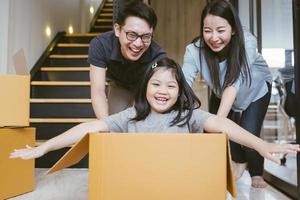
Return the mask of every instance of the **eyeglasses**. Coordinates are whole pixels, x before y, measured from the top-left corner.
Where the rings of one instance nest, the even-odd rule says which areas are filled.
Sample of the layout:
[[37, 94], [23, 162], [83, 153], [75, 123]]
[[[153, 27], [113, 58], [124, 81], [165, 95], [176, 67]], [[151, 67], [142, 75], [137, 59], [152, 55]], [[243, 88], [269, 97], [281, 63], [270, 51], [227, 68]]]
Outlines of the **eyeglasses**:
[[141, 38], [142, 42], [145, 43], [150, 43], [152, 38], [152, 34], [150, 33], [140, 35], [134, 32], [130, 31], [126, 31], [123, 29], [126, 35], [126, 37], [127, 39], [132, 42], [136, 41], [139, 38]]

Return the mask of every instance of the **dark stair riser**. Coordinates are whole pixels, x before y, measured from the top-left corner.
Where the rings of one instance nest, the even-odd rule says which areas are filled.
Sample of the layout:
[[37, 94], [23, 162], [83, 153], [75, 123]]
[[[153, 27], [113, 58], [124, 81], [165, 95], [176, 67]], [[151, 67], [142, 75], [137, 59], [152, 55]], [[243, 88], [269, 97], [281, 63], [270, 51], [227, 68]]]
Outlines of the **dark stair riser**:
[[97, 21], [96, 20], [95, 25], [99, 26], [103, 25], [108, 26], [108, 25], [112, 26], [112, 21], [108, 22], [100, 22]]
[[111, 28], [96, 28], [94, 26], [91, 30], [91, 32], [104, 32], [111, 31], [112, 30], [112, 26]]
[[[59, 150], [50, 152], [46, 154], [46, 155], [35, 160], [35, 167], [38, 168], [49, 168], [53, 166], [69, 149], [70, 148], [65, 148]], [[81, 161], [75, 165], [74, 165], [70, 168], [88, 168], [88, 156], [87, 154]]]
[[31, 80], [35, 81], [37, 80], [48, 81], [88, 81], [90, 80], [89, 75], [89, 71], [41, 71]]
[[52, 54], [71, 54], [75, 55], [86, 54], [88, 53], [88, 48], [90, 47], [55, 47], [51, 53]]
[[66, 131], [80, 123], [30, 123], [30, 127], [31, 126], [36, 128], [36, 139], [39, 140], [47, 140], [52, 138]]
[[32, 86], [31, 89], [31, 98], [90, 98], [90, 86]]
[[30, 108], [30, 117], [33, 118], [96, 118], [91, 103], [31, 103]]
[[66, 37], [62, 37], [59, 41], [58, 43], [90, 43], [91, 40], [95, 37], [97, 36], [91, 36], [77, 37], [71, 36], [73, 37], [64, 36]]
[[112, 19], [112, 16], [109, 16], [99, 15], [97, 19]]
[[[112, 13], [113, 11], [113, 6], [109, 5], [104, 5], [103, 9], [105, 9], [100, 12], [103, 13], [105, 12], [108, 13]], [[100, 16], [100, 15], [99, 14], [99, 16]]]
[[113, 7], [114, 6], [110, 3], [105, 3], [103, 7], [103, 9], [112, 9]]
[[87, 63], [87, 59], [60, 59], [52, 58], [48, 58], [45, 62], [43, 66], [72, 66], [77, 67], [75, 66], [82, 67], [86, 67], [90, 65]]

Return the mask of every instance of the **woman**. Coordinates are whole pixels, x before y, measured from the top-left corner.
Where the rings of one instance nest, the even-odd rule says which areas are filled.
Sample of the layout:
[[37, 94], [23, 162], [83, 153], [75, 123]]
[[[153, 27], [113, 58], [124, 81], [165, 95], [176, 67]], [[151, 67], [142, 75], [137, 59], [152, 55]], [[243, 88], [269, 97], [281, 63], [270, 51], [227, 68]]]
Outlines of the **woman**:
[[[209, 103], [209, 111], [223, 117], [228, 117], [259, 138], [263, 120], [265, 116], [270, 99], [272, 76], [264, 59], [256, 50], [256, 40], [254, 36], [243, 30], [239, 19], [232, 6], [228, 1], [222, 0], [218, 0], [207, 4], [202, 13], [201, 20], [201, 35], [187, 46], [184, 58], [183, 70], [187, 81], [191, 86], [194, 81], [196, 76], [200, 73], [212, 91]], [[264, 159], [255, 151], [244, 147], [235, 143], [231, 143], [231, 150], [232, 158], [236, 163], [236, 180], [241, 176], [247, 164], [252, 180], [252, 187], [262, 188], [268, 186], [262, 177]]]

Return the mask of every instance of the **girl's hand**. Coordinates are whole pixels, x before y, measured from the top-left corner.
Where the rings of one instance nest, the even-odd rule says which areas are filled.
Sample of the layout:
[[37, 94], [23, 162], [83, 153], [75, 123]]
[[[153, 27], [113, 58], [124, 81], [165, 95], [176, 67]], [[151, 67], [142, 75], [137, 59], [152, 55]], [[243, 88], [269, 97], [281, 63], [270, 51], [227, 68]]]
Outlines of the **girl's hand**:
[[279, 164], [281, 163], [280, 160], [279, 156], [276, 156], [276, 154], [283, 153], [295, 153], [300, 151], [300, 145], [298, 144], [277, 144], [264, 142], [264, 144], [263, 144], [258, 152], [264, 157], [274, 162]]
[[36, 158], [43, 156], [46, 152], [41, 146], [35, 147], [31, 147], [28, 145], [27, 144], [25, 149], [16, 149], [10, 154], [10, 158], [20, 158], [26, 160]]

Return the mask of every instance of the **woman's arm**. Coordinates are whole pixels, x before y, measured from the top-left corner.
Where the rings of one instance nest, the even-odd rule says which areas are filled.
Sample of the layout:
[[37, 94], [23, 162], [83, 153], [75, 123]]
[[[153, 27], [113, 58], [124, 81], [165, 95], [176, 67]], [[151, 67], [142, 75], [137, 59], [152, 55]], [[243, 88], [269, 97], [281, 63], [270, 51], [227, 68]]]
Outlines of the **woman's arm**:
[[237, 91], [235, 87], [233, 86], [229, 86], [225, 88], [222, 95], [220, 105], [217, 114], [217, 116], [224, 117], [226, 118], [228, 115], [231, 109], [237, 95]]
[[10, 154], [10, 158], [17, 158], [28, 159], [37, 158], [42, 156], [50, 151], [51, 151], [63, 148], [73, 144], [79, 141], [82, 137], [91, 132], [108, 131], [108, 129], [107, 125], [104, 121], [100, 120], [95, 120], [97, 121], [93, 121], [82, 123], [53, 138], [49, 140], [41, 145], [37, 147], [31, 147], [27, 145], [25, 149], [21, 149], [15, 150]]
[[300, 151], [299, 145], [287, 144], [275, 144], [266, 142], [250, 133], [230, 120], [229, 119], [220, 117], [214, 115], [209, 117], [204, 124], [204, 129], [209, 132], [223, 132], [228, 134], [230, 140], [253, 149], [260, 153], [264, 157], [277, 163], [280, 164], [280, 159], [272, 154], [275, 153], [287, 153]]
[[194, 48], [191, 50], [190, 44], [186, 49], [183, 60], [183, 64], [182, 69], [183, 72], [186, 80], [190, 86], [192, 86], [199, 72], [200, 64], [200, 62], [196, 62], [199, 60], [199, 52], [196, 57], [195, 54], [196, 53], [191, 51], [196, 51], [197, 51], [196, 47], [192, 47]]

